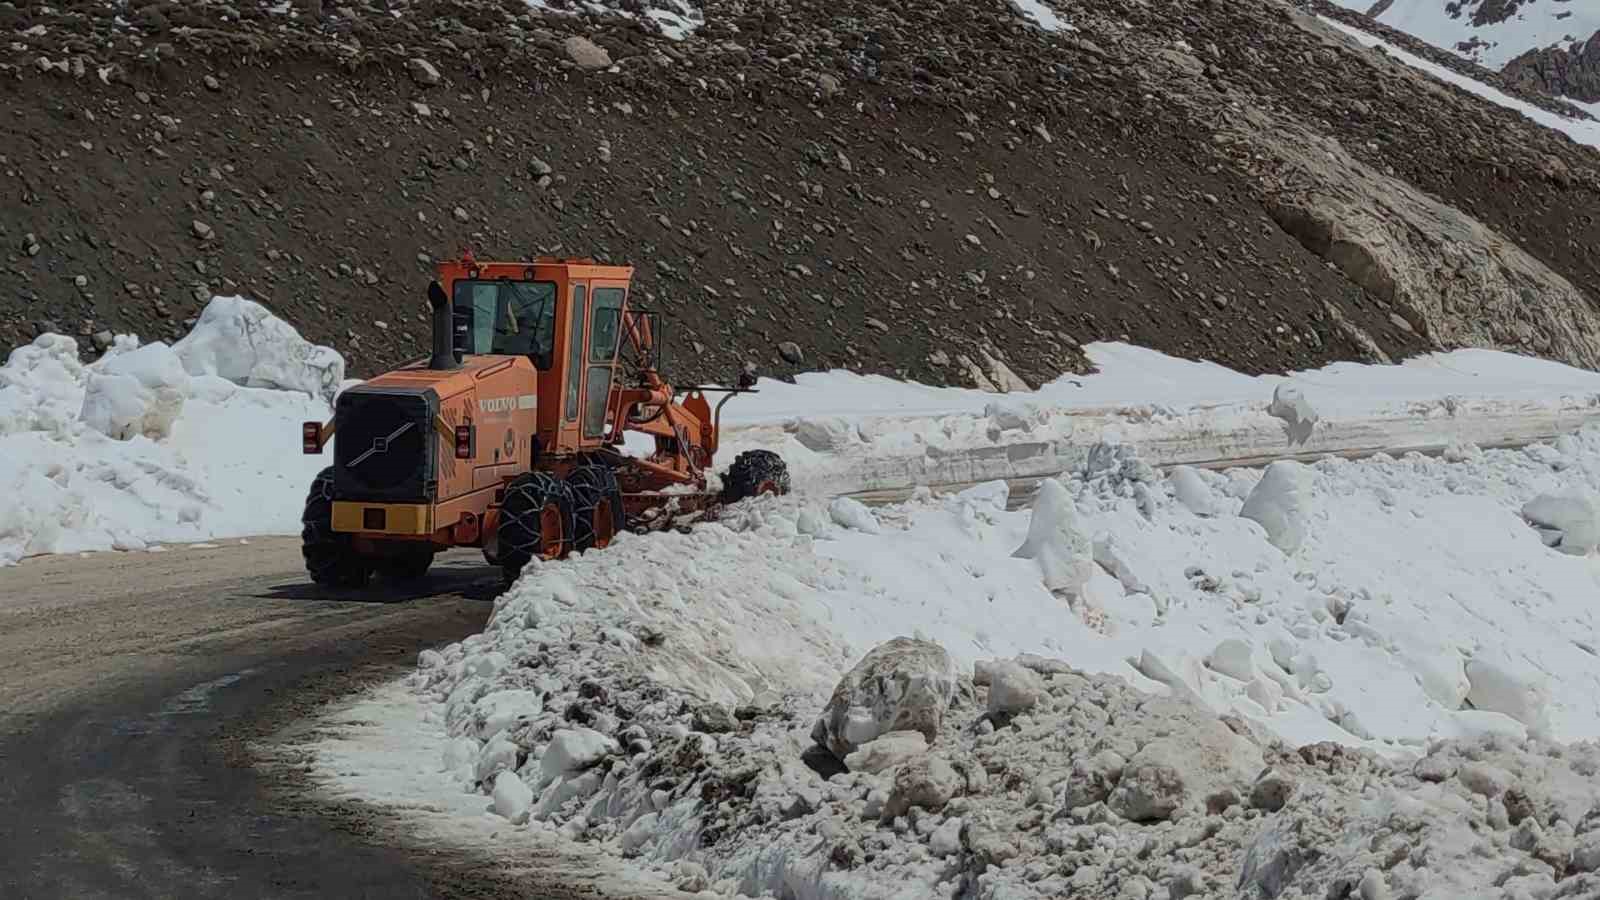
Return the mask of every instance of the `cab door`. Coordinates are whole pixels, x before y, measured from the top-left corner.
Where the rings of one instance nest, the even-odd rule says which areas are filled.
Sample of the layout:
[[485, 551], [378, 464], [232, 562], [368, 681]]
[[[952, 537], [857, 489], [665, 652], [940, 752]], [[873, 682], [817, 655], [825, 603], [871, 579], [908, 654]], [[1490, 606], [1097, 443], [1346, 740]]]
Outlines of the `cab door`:
[[600, 441], [605, 435], [617, 354], [620, 341], [621, 320], [626, 297], [626, 288], [618, 285], [595, 283], [593, 288], [587, 345], [587, 371], [585, 377], [581, 435], [585, 444]]

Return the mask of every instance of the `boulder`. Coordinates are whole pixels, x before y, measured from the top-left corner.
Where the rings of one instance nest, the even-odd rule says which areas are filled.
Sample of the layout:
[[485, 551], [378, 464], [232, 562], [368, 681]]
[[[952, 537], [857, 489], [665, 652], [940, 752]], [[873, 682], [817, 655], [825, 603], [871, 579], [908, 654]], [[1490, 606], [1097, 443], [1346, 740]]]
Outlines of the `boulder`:
[[613, 64], [608, 51], [583, 36], [573, 36], [567, 38], [563, 45], [563, 50], [567, 58], [581, 68], [587, 70], [595, 70], [608, 68]]
[[954, 661], [940, 644], [900, 636], [874, 648], [841, 679], [812, 731], [812, 739], [842, 760], [861, 746], [889, 732], [907, 730], [919, 731], [930, 744], [935, 740], [944, 715], [956, 691], [958, 677]]

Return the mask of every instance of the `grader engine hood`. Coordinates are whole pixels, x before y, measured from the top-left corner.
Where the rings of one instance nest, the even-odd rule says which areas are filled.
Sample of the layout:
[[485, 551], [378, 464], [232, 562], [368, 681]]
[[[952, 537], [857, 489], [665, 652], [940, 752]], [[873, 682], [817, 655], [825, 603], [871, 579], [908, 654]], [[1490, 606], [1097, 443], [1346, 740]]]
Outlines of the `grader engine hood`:
[[434, 424], [440, 409], [439, 395], [430, 387], [359, 385], [344, 391], [337, 400], [334, 481], [335, 494], [342, 500], [421, 503], [432, 501], [436, 490], [439, 435]]

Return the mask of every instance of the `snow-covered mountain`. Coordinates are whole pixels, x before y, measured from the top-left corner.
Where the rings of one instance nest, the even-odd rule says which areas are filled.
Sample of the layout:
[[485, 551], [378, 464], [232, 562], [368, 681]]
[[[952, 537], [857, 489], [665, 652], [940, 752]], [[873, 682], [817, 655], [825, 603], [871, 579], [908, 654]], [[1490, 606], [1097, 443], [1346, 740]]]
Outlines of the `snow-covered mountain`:
[[1486, 68], [1499, 70], [1528, 51], [1556, 48], [1567, 49], [1572, 43], [1586, 41], [1600, 30], [1600, 4], [1588, 0], [1334, 0], [1341, 6], [1367, 14], [1383, 24], [1410, 34], [1426, 42], [1461, 55]]

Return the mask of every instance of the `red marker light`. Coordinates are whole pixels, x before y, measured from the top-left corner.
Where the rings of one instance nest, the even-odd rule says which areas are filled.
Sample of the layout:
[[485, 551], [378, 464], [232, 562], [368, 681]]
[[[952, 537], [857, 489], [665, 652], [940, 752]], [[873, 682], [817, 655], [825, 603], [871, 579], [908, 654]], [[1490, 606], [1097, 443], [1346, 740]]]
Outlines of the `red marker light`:
[[318, 422], [303, 422], [302, 429], [302, 445], [303, 453], [307, 455], [317, 455], [322, 451], [321, 438], [322, 425]]
[[460, 459], [472, 459], [475, 455], [475, 429], [470, 423], [455, 426], [455, 458]]

